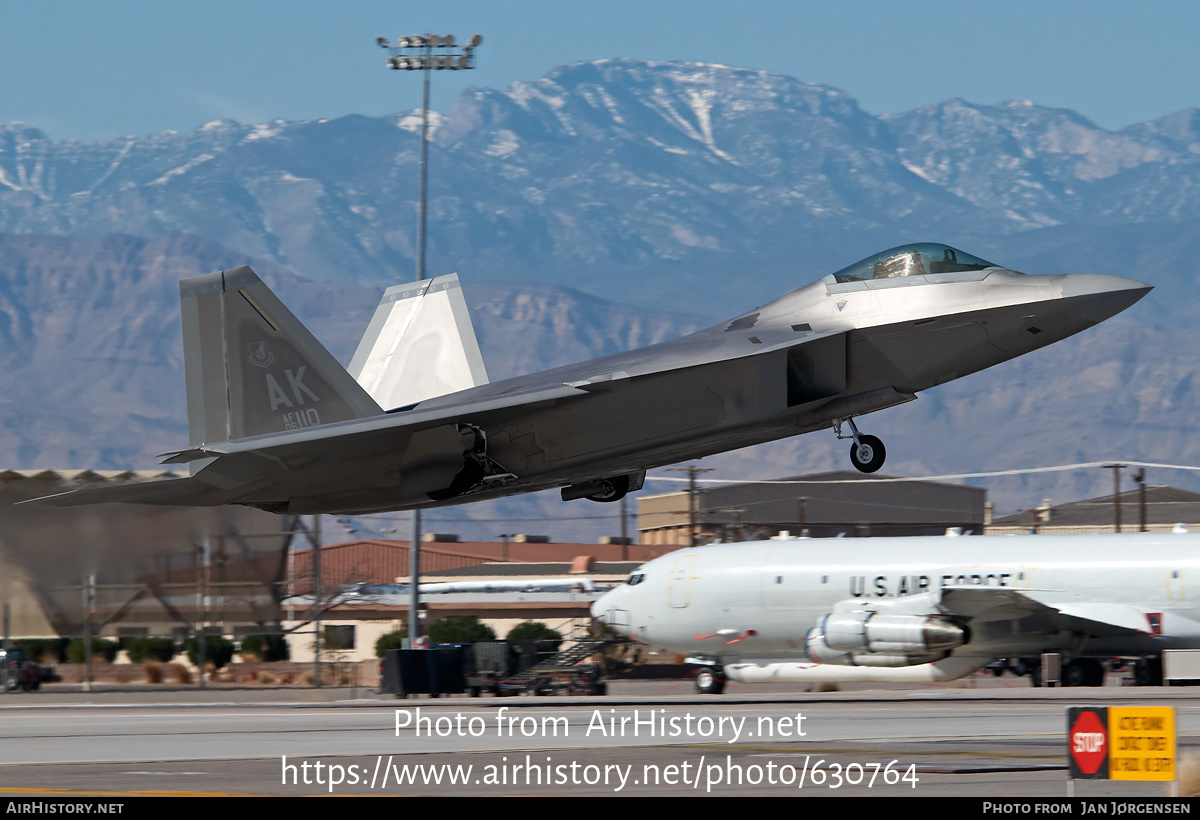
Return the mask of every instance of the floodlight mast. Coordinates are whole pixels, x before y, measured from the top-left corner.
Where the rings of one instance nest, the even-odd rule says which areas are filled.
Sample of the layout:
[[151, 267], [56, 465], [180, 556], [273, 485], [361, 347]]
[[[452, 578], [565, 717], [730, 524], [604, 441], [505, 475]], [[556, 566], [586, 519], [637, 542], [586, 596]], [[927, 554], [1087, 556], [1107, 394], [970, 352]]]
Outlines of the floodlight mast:
[[[426, 209], [428, 144], [428, 121], [430, 86], [429, 71], [434, 70], [466, 70], [475, 68], [474, 51], [482, 41], [481, 35], [474, 35], [466, 46], [456, 47], [454, 35], [401, 35], [393, 45], [383, 36], [375, 38], [377, 45], [389, 51], [388, 68], [395, 70], [418, 70], [423, 72], [422, 132], [421, 143], [417, 273], [417, 281], [425, 279]], [[419, 49], [419, 56], [402, 56], [410, 49]]]
[[[429, 71], [434, 70], [465, 70], [474, 68], [474, 50], [483, 42], [480, 35], [473, 35], [466, 46], [456, 47], [454, 35], [401, 35], [394, 44], [381, 36], [376, 38], [376, 45], [389, 51], [388, 68], [395, 70], [420, 70], [423, 74], [423, 88], [418, 223], [417, 281], [425, 279], [427, 172], [428, 146], [428, 121], [430, 86]], [[421, 634], [418, 614], [419, 606], [419, 592], [421, 523], [420, 510], [413, 510], [410, 546], [410, 604], [408, 616], [408, 633], [410, 641], [415, 641]], [[405, 56], [408, 49], [419, 49], [418, 57]]]

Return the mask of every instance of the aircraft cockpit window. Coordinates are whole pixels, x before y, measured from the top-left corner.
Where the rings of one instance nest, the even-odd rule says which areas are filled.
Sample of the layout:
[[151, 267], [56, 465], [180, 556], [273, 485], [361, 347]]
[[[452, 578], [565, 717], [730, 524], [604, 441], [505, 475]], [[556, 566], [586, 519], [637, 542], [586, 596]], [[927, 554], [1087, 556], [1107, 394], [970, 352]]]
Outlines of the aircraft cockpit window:
[[914, 275], [925, 275], [926, 271], [922, 255], [918, 252], [913, 251], [899, 254], [876, 262], [872, 267], [873, 278], [880, 279]]
[[833, 275], [837, 283], [889, 279], [900, 277], [933, 275], [981, 270], [998, 266], [976, 256], [948, 246], [934, 243], [920, 243], [894, 248], [875, 255], [838, 271]]
[[643, 573], [635, 573], [631, 574], [627, 580], [627, 584], [631, 586], [637, 585], [643, 582], [645, 577]]

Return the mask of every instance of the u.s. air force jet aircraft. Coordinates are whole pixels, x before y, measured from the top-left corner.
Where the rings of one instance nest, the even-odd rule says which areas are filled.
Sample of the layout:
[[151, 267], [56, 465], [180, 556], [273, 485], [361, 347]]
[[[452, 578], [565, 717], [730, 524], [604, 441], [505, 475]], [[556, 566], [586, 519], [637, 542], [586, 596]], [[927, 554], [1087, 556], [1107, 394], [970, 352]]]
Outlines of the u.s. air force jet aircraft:
[[1099, 274], [1027, 276], [941, 244], [902, 246], [866, 259], [734, 319], [677, 340], [489, 385], [455, 274], [387, 290], [347, 373], [247, 266], [181, 281], [190, 446], [165, 461], [191, 464], [190, 478], [63, 494], [46, 501], [63, 506], [111, 501], [189, 505], [245, 504], [274, 512], [355, 513], [430, 507], [560, 487], [564, 499], [615, 500], [642, 485], [645, 469], [830, 427], [853, 442], [850, 458], [861, 471], [876, 471], [885, 460], [882, 442], [857, 430], [854, 417], [913, 400], [916, 392], [1029, 352], [1095, 325], [1133, 304], [1151, 288], [1137, 281]]
[[1185, 575], [1194, 574], [1200, 534], [1164, 533], [1122, 535], [939, 537], [847, 539], [797, 539], [713, 545], [676, 551], [648, 562], [592, 605], [592, 616], [642, 643], [684, 654], [701, 666], [695, 681], [700, 692], [720, 693], [728, 679], [743, 682], [930, 682], [952, 680], [1001, 659], [1009, 659], [1040, 684], [1040, 654], [1063, 653], [1062, 680], [1067, 685], [1103, 685], [1102, 659], [1137, 658], [1134, 675], [1140, 683], [1161, 683], [1163, 649], [1200, 648], [1200, 598], [1187, 592]]

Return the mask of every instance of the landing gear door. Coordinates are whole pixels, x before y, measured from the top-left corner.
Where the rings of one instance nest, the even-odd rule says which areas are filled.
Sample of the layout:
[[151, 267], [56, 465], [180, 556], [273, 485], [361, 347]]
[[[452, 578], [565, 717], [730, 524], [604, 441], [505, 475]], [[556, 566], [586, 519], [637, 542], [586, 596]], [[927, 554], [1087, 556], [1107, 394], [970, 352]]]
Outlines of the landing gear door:
[[691, 554], [685, 554], [677, 557], [672, 564], [670, 578], [668, 585], [668, 603], [673, 608], [685, 608], [689, 606], [691, 594], [691, 584], [694, 579], [694, 567], [697, 555]]

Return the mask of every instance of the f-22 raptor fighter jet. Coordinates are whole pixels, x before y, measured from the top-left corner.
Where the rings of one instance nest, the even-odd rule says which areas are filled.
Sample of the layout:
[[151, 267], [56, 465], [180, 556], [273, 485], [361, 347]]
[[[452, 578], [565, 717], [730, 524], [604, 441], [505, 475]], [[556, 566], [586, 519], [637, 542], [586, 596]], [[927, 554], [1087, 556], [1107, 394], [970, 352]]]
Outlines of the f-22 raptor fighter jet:
[[70, 492], [42, 500], [62, 507], [113, 501], [178, 505], [242, 504], [279, 513], [362, 513], [447, 505], [560, 487], [564, 499], [616, 500], [642, 485], [646, 469], [830, 427], [852, 441], [851, 460], [860, 471], [875, 472], [886, 458], [880, 439], [859, 432], [853, 418], [913, 400], [917, 392], [1030, 352], [1101, 322], [1138, 301], [1151, 287], [1131, 279], [1091, 274], [1032, 276], [1013, 271], [945, 245], [926, 243], [898, 247], [868, 258], [736, 318], [672, 341], [489, 385], [456, 275], [388, 289], [347, 372], [246, 266], [181, 281], [190, 445], [164, 462], [190, 464], [190, 477]]

